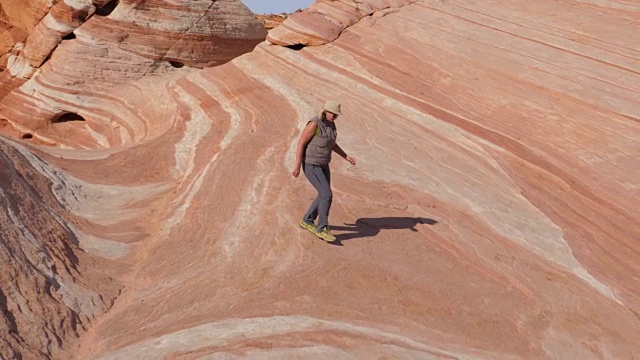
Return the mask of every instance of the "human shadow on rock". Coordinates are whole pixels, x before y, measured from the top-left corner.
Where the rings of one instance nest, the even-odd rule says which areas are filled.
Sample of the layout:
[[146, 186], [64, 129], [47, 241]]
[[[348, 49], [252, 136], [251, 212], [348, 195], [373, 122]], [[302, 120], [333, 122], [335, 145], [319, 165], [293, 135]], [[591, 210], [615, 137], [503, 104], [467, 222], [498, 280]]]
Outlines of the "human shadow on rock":
[[346, 226], [331, 226], [331, 230], [344, 233], [335, 234], [337, 240], [332, 244], [340, 246], [342, 241], [361, 238], [374, 237], [379, 234], [381, 230], [407, 230], [417, 232], [416, 226], [421, 225], [434, 225], [438, 223], [435, 219], [419, 217], [379, 217], [377, 218], [360, 218], [353, 224], [343, 224]]

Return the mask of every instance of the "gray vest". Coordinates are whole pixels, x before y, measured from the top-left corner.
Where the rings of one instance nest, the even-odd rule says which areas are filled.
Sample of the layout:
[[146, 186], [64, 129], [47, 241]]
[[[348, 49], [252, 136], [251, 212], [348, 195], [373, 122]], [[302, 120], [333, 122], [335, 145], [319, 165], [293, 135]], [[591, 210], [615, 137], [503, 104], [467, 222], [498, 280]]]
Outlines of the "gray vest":
[[317, 116], [309, 120], [314, 122], [317, 126], [317, 130], [315, 135], [306, 146], [305, 153], [304, 162], [314, 165], [327, 166], [331, 160], [332, 149], [336, 142], [337, 131], [334, 123], [327, 121], [322, 121]]

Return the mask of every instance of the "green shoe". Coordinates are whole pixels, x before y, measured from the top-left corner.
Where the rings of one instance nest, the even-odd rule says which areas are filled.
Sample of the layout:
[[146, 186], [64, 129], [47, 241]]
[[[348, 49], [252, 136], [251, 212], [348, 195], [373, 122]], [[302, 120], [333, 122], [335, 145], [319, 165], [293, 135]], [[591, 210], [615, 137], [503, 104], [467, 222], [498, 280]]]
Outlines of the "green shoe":
[[316, 233], [317, 236], [323, 240], [327, 242], [332, 242], [336, 240], [336, 237], [332, 234], [331, 233], [328, 227], [326, 227], [321, 231]]
[[310, 224], [303, 220], [303, 221], [300, 222], [299, 225], [301, 228], [306, 229], [310, 231], [314, 234], [318, 234], [317, 233], [315, 224]]

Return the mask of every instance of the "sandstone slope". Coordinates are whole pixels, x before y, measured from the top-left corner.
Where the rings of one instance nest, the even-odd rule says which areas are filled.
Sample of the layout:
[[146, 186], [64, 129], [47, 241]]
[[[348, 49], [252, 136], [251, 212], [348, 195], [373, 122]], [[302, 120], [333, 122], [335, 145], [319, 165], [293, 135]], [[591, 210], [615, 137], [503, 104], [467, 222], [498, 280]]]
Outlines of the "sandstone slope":
[[[192, 68], [78, 96], [33, 78], [18, 91], [36, 89], [40, 95], [21, 102], [34, 107], [68, 105], [87, 118], [86, 129], [70, 121], [66, 137], [58, 137], [61, 148], [35, 147], [45, 167], [40, 182], [62, 175], [73, 178], [84, 197], [68, 192], [45, 204], [61, 202], [82, 233], [77, 242], [89, 258], [122, 264], [104, 271], [124, 287], [113, 306], [84, 334], [73, 356], [79, 359], [171, 358], [176, 359], [292, 358], [515, 359], [631, 359], [639, 353], [640, 323], [640, 220], [637, 209], [640, 185], [640, 44], [637, 19], [640, 9], [634, 2], [493, 0], [478, 2], [425, 0], [417, 1], [323, 1], [324, 13], [311, 9], [298, 21], [292, 16], [267, 39], [311, 39], [310, 34], [321, 34], [317, 47], [289, 48], [264, 42], [252, 52], [216, 68], [197, 70]], [[290, 177], [294, 148], [301, 128], [327, 97], [341, 100], [344, 114], [338, 121], [339, 143], [360, 161], [354, 169], [337, 157], [332, 166], [335, 197], [331, 216], [339, 246], [325, 244], [295, 226], [314, 194], [306, 180]], [[26, 112], [4, 112], [11, 123], [27, 122]], [[362, 4], [378, 7], [370, 13], [361, 12]], [[317, 44], [295, 40], [281, 45]], [[341, 23], [328, 31], [326, 23]], [[349, 15], [343, 22], [338, 10]]]
[[[30, 143], [79, 148], [108, 147], [110, 131], [125, 132], [135, 125], [131, 118], [121, 125], [107, 113], [92, 107], [95, 96], [101, 104], [115, 99], [109, 92], [138, 79], [221, 64], [249, 51], [266, 36], [266, 30], [243, 4], [236, 0], [173, 2], [112, 0], [47, 2], [28, 0], [2, 0], [0, 6], [0, 132], [9, 138], [26, 140]], [[140, 206], [143, 216], [130, 216], [133, 212], [130, 183], [124, 188], [86, 183], [61, 169], [51, 168], [37, 150], [10, 142], [2, 142], [2, 172], [0, 193], [4, 211], [0, 216], [1, 250], [0, 315], [0, 359], [70, 358], [69, 350], [94, 319], [112, 306], [122, 287], [121, 275], [130, 269], [130, 262], [117, 260], [128, 250], [127, 242], [145, 238], [149, 233], [142, 224], [152, 199], [148, 191]], [[117, 234], [118, 243], [110, 243], [99, 236], [104, 232]], [[142, 89], [147, 96], [153, 94], [157, 84], [149, 84], [151, 89]], [[114, 216], [115, 212], [131, 220], [127, 225]], [[162, 132], [166, 127], [155, 125], [147, 128]], [[159, 189], [166, 192], [168, 185]]]
[[[4, 98], [0, 106], [0, 122], [7, 121], [20, 133], [45, 143], [90, 148], [100, 148], [123, 145], [112, 141], [112, 137], [131, 137], [131, 121], [127, 124], [111, 118], [109, 111], [94, 107], [92, 100], [104, 101], [103, 97], [113, 92], [118, 93], [119, 87], [141, 78], [179, 72], [184, 69], [209, 67], [221, 64], [251, 50], [266, 37], [266, 32], [261, 22], [238, 0], [161, 1], [153, 0], [108, 0], [58, 1], [52, 6], [36, 0], [7, 1], [3, 8], [7, 14], [6, 22], [28, 33], [26, 40], [14, 42], [1, 75], [0, 98]], [[84, 120], [80, 139], [70, 140], [65, 125], [51, 126], [70, 120]], [[31, 22], [15, 20], [15, 14], [25, 2], [31, 8], [43, 7], [46, 11], [32, 15], [25, 10], [21, 16]], [[36, 22], [35, 27], [28, 24]]]

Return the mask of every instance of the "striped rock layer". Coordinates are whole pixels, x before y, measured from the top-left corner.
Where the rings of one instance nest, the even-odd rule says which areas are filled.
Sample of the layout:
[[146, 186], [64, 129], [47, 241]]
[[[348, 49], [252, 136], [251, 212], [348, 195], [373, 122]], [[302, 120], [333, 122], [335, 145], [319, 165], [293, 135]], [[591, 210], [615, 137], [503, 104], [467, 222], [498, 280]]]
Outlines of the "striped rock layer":
[[365, 17], [371, 21], [397, 10], [401, 7], [412, 3], [417, 0], [318, 0], [304, 11], [294, 13], [285, 20], [282, 25], [272, 29], [267, 37], [268, 42], [283, 46], [316, 46], [328, 43], [336, 39], [343, 30], [352, 26]]
[[[26, 141], [3, 138], [3, 180], [17, 190], [3, 190], [2, 200], [17, 216], [0, 219], [18, 230], [8, 243], [26, 247], [25, 233], [49, 226], [56, 241], [43, 241], [44, 232], [32, 236], [36, 248], [55, 249], [67, 245], [78, 258], [79, 270], [67, 269], [66, 278], [86, 276], [84, 290], [107, 294], [103, 305], [75, 312], [93, 314], [77, 340], [64, 342], [58, 357], [79, 359], [244, 358], [271, 359], [632, 359], [638, 356], [640, 332], [640, 220], [636, 199], [640, 198], [640, 43], [637, 20], [640, 9], [633, 1], [564, 0], [458, 1], [420, 0], [361, 17], [324, 45], [294, 49], [263, 42], [250, 53], [217, 67], [199, 70], [190, 67], [101, 90], [74, 94], [43, 80], [20, 89], [39, 93], [37, 98], [23, 98], [33, 117], [40, 117], [42, 100], [53, 107], [66, 103], [87, 120], [52, 123], [51, 129], [69, 134], [54, 147], [37, 145], [38, 133]], [[305, 179], [291, 177], [296, 143], [302, 128], [328, 98], [341, 101], [343, 114], [337, 119], [338, 143], [359, 162], [354, 168], [336, 155], [332, 163], [333, 202], [330, 219], [337, 244], [326, 244], [296, 225], [316, 193]], [[39, 344], [22, 323], [38, 313], [23, 312], [15, 292], [1, 288], [8, 304], [0, 339], [15, 334], [10, 344]], [[72, 307], [56, 305], [54, 318], [65, 319]], [[29, 304], [49, 304], [45, 298], [28, 293]], [[28, 115], [16, 113], [8, 122], [28, 121]], [[310, 21], [299, 28], [319, 29]], [[331, 7], [352, 2], [333, 1]]]
[[[10, 51], [3, 59], [0, 90], [0, 122], [11, 129], [4, 132], [14, 135], [32, 137], [41, 142], [59, 146], [101, 148], [121, 145], [112, 141], [111, 133], [125, 131], [98, 108], [83, 112], [80, 108], [88, 103], [88, 98], [106, 96], [113, 92], [117, 93], [122, 85], [146, 77], [169, 73], [176, 73], [185, 68], [201, 68], [219, 65], [253, 49], [267, 35], [263, 25], [239, 0], [185, 0], [177, 1], [155, 0], [90, 0], [74, 1], [68, 0], [49, 5], [45, 12], [26, 12], [16, 20], [15, 7], [45, 5], [42, 1], [8, 1], [4, 4], [5, 22], [27, 34], [26, 39], [15, 37], [2, 42]], [[70, 139], [68, 131], [52, 128], [52, 124], [65, 122], [70, 118], [87, 120], [86, 136], [78, 141]], [[31, 19], [29, 15], [38, 18], [37, 25], [20, 19]]]

